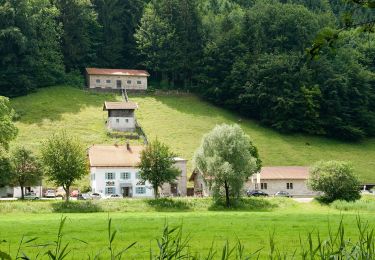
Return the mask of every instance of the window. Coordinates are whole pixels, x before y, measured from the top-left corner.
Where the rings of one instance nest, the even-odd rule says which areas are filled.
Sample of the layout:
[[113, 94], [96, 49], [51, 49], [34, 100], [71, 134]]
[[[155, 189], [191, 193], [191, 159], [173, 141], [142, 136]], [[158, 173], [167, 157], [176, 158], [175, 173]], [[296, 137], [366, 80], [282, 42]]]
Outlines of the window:
[[131, 84], [131, 80], [127, 80], [127, 84]]
[[140, 173], [138, 172], [136, 172], [136, 179], [140, 179]]
[[287, 189], [293, 189], [293, 183], [287, 183]]
[[116, 190], [115, 187], [106, 187], [105, 190], [105, 194], [116, 194]]
[[129, 172], [122, 172], [120, 175], [121, 179], [130, 179], [131, 177], [131, 173]]
[[100, 79], [96, 79], [96, 83], [100, 83]]
[[116, 87], [118, 88], [122, 88], [122, 84], [121, 80], [116, 80]]
[[111, 80], [107, 79], [106, 82], [107, 83], [111, 83]]
[[116, 123], [119, 123], [119, 119], [116, 119]]
[[105, 179], [108, 180], [114, 180], [115, 178], [115, 173], [110, 172], [106, 172], [108, 173], [105, 173]]
[[136, 187], [136, 194], [145, 194], [146, 192], [146, 188], [144, 187]]
[[266, 190], [267, 190], [267, 183], [261, 183], [261, 189]]
[[142, 82], [141, 81], [137, 81], [137, 84], [142, 84]]
[[125, 119], [125, 122], [128, 123], [129, 121], [129, 119]]
[[91, 174], [91, 180], [95, 180], [95, 173], [93, 174]]

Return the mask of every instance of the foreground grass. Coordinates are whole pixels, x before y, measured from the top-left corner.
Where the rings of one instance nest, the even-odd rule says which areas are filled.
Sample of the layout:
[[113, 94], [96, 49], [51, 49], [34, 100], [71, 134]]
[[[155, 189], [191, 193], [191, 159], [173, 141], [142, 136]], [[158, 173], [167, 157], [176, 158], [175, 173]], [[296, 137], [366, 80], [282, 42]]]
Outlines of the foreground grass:
[[[189, 167], [191, 171], [191, 159], [195, 149], [199, 146], [202, 136], [213, 128], [216, 124], [227, 123], [238, 123], [253, 140], [259, 151], [264, 165], [304, 165], [308, 166], [319, 160], [340, 160], [351, 161], [363, 181], [375, 182], [375, 139], [371, 139], [358, 143], [347, 143], [325, 138], [303, 135], [283, 135], [267, 128], [260, 126], [257, 122], [245, 119], [225, 110], [202, 101], [198, 98], [190, 95], [134, 96], [130, 95], [131, 99], [139, 103], [137, 114], [138, 120], [144, 128], [150, 140], [156, 137], [170, 146], [177, 154], [190, 160]], [[54, 87], [43, 89], [36, 93], [23, 97], [12, 99], [12, 105], [20, 116], [17, 126], [20, 130], [19, 135], [13, 145], [26, 145], [36, 150], [39, 148], [41, 141], [59, 129], [65, 129], [81, 138], [86, 145], [112, 143], [120, 141], [108, 137], [105, 132], [104, 125], [106, 114], [101, 110], [104, 100], [113, 100], [121, 98], [110, 94], [96, 94], [69, 87]]]
[[[226, 239], [234, 243], [238, 238], [249, 253], [264, 248], [264, 254], [261, 254], [261, 259], [265, 259], [269, 250], [269, 235], [274, 232], [276, 245], [284, 252], [292, 254], [299, 245], [301, 237], [306, 238], [307, 232], [311, 231], [316, 235], [318, 231], [323, 239], [328, 236], [329, 225], [334, 231], [343, 217], [347, 237], [357, 237], [356, 219], [359, 213], [362, 220], [369, 222], [372, 227], [375, 222], [375, 216], [374, 212], [361, 211], [357, 212], [341, 212], [331, 207], [319, 205], [318, 203], [297, 203], [290, 199], [254, 199], [250, 201], [254, 208], [242, 211], [224, 211], [219, 209], [209, 210], [210, 201], [206, 199], [201, 200], [197, 199], [185, 200], [181, 199], [172, 201], [184, 202], [191, 207], [189, 210], [179, 207], [173, 212], [164, 212], [151, 204], [149, 200], [117, 201], [102, 201], [97, 205], [103, 207], [107, 204], [113, 209], [123, 208], [123, 212], [71, 213], [44, 213], [40, 210], [34, 214], [22, 214], [21, 211], [0, 214], [0, 241], [7, 239], [6, 243], [0, 243], [0, 249], [13, 252], [17, 251], [18, 243], [24, 234], [27, 238], [38, 237], [37, 243], [47, 243], [55, 240], [59, 221], [62, 215], [67, 216], [67, 221], [64, 228], [64, 241], [69, 242], [73, 251], [71, 255], [72, 259], [82, 259], [105, 248], [107, 239], [107, 221], [108, 217], [112, 218], [114, 228], [118, 231], [115, 244], [119, 248], [136, 241], [135, 247], [126, 254], [125, 259], [146, 259], [149, 254], [149, 247], [156, 249], [156, 238], [160, 237], [165, 221], [171, 226], [183, 224], [184, 235], [191, 235], [190, 250], [205, 255], [210, 249], [214, 240], [214, 249], [220, 251]], [[40, 205], [51, 205], [57, 202], [30, 202], [23, 204], [19, 202], [1, 202], [0, 208], [4, 209], [4, 205], [14, 203], [18, 205], [20, 210], [22, 205], [32, 205], [36, 208], [42, 209]], [[31, 247], [23, 249], [29, 254], [33, 255], [38, 249]], [[265, 201], [275, 206], [264, 209]]]

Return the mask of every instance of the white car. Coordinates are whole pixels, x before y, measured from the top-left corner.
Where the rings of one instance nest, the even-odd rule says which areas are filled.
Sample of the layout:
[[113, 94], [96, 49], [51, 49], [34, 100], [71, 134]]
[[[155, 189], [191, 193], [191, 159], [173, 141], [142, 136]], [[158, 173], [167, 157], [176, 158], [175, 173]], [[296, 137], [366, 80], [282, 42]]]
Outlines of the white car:
[[93, 199], [99, 199], [103, 198], [102, 194], [98, 193], [94, 193], [90, 194], [90, 197]]
[[124, 198], [120, 195], [116, 194], [111, 194], [107, 196], [106, 199], [119, 199]]
[[55, 198], [56, 196], [55, 191], [53, 190], [46, 190], [44, 194], [44, 197], [49, 198]]

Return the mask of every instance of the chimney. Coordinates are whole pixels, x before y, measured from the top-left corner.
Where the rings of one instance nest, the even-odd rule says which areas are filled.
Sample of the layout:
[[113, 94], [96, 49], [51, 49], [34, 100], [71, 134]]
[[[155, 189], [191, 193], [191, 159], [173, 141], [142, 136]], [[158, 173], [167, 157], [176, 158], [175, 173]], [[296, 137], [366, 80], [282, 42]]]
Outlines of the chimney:
[[128, 140], [126, 143], [127, 150], [130, 151], [130, 145]]

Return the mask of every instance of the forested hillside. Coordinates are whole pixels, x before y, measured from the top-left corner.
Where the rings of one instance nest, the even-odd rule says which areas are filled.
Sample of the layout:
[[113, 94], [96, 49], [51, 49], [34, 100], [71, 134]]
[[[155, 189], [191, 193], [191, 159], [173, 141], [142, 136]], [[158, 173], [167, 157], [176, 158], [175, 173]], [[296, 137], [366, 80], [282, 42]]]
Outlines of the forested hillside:
[[[209, 101], [257, 120], [263, 124], [287, 133], [300, 132], [317, 135], [325, 135], [348, 140], [355, 140], [375, 136], [375, 37], [373, 33], [375, 14], [368, 1], [307, 0], [100, 0], [0, 0], [0, 95], [17, 96], [28, 94], [37, 88], [63, 83], [82, 86], [84, 67], [143, 68], [148, 69], [159, 88], [181, 88], [197, 93]], [[312, 48], [316, 42], [327, 42], [318, 48]], [[356, 1], [363, 5], [354, 5]], [[332, 32], [340, 32], [339, 36]]]

